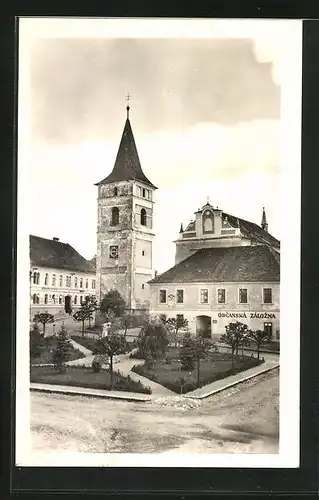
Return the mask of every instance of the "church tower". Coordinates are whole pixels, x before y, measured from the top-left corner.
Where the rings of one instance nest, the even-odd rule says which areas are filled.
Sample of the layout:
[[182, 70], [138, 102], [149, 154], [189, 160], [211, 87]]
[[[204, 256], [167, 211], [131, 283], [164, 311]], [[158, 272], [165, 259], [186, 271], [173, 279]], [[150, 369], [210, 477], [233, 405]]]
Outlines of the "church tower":
[[97, 184], [98, 188], [97, 256], [96, 261], [97, 283], [97, 298], [99, 303], [110, 289], [117, 289], [125, 299], [128, 309], [132, 310], [148, 308], [149, 304], [149, 286], [147, 282], [152, 278], [152, 245], [154, 237], [153, 226], [153, 198], [154, 192], [157, 188], [147, 179], [142, 170], [130, 122], [129, 115], [130, 109], [127, 105], [127, 117], [115, 162], [112, 172]]

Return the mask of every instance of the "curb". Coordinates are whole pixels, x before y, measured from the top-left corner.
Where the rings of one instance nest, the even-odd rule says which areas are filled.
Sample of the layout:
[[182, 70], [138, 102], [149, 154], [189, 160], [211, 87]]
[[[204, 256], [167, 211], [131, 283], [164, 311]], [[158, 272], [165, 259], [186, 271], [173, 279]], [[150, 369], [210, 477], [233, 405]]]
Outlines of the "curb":
[[225, 390], [232, 387], [249, 380], [257, 377], [268, 372], [277, 368], [281, 365], [277, 364], [273, 366], [265, 369], [255, 374], [250, 375], [244, 378], [228, 384], [222, 387], [209, 392], [199, 396], [189, 394], [189, 395], [185, 394], [185, 397], [192, 399], [198, 399], [200, 400], [216, 394]]
[[137, 397], [131, 396], [120, 396], [115, 394], [113, 395], [109, 394], [97, 393], [84, 393], [80, 391], [74, 390], [61, 390], [54, 388], [44, 388], [30, 387], [30, 391], [36, 392], [49, 393], [67, 395], [90, 397], [103, 399], [107, 399], [120, 401], [137, 402], [147, 402], [152, 400], [151, 396], [144, 399]]

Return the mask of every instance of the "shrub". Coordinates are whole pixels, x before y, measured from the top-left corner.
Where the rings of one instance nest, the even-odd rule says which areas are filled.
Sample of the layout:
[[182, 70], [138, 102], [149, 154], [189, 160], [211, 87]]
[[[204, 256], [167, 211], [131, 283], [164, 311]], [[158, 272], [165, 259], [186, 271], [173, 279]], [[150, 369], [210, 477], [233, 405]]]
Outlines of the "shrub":
[[98, 359], [94, 359], [92, 362], [92, 368], [94, 373], [99, 373], [101, 370], [102, 365], [100, 360]]

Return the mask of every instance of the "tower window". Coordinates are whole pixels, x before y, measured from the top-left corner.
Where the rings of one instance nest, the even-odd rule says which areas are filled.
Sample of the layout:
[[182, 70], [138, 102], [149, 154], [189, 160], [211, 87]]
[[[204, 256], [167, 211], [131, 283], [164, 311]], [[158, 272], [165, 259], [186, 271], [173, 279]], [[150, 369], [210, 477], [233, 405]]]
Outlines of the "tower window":
[[144, 199], [146, 196], [146, 190], [144, 187], [142, 190], [142, 195]]
[[145, 287], [144, 283], [143, 285], [142, 283], [142, 289], [146, 288]]
[[142, 256], [145, 256], [145, 252], [146, 251], [142, 250]]
[[114, 187], [114, 196], [117, 196], [118, 194], [118, 188], [116, 187]]
[[55, 287], [56, 285], [56, 276], [54, 273], [52, 276], [52, 286]]
[[118, 246], [110, 246], [110, 252], [109, 254], [110, 258], [114, 259], [118, 259]]
[[49, 276], [47, 272], [45, 275], [45, 283], [43, 284], [48, 285], [48, 276]]
[[119, 224], [119, 211], [118, 207], [113, 207], [112, 210], [111, 225], [114, 226]]
[[141, 210], [141, 225], [147, 226], [146, 225], [146, 211], [143, 207]]

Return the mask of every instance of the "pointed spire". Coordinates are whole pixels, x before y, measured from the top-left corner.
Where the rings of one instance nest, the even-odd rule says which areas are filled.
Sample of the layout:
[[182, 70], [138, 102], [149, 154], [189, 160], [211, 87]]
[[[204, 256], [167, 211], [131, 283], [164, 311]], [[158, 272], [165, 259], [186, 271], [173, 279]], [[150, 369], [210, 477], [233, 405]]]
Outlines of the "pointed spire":
[[265, 231], [268, 231], [268, 225], [266, 217], [265, 208], [266, 207], [263, 207], [262, 218], [261, 224], [261, 228]]
[[183, 224], [181, 223], [180, 229], [180, 233], [183, 233], [184, 232], [183, 228]]
[[157, 189], [148, 179], [145, 175], [142, 169], [139, 158], [130, 122], [129, 117], [130, 106], [127, 106], [127, 117], [121, 139], [113, 170], [108, 176], [98, 183], [96, 185], [106, 184], [114, 182], [133, 180], [139, 180], [155, 189]]

